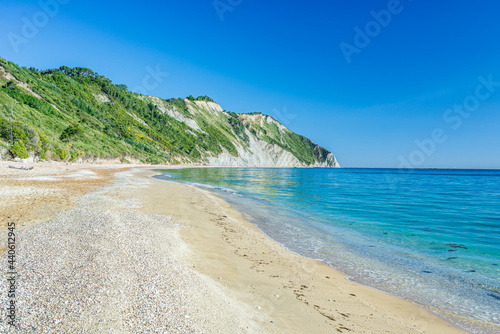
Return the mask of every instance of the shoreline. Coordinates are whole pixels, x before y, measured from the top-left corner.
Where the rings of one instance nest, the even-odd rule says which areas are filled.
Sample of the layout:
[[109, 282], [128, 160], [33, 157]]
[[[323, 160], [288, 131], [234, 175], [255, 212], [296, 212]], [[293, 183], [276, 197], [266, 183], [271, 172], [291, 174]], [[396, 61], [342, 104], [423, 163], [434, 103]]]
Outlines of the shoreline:
[[[202, 332], [281, 333], [379, 332], [394, 333], [465, 333], [453, 325], [415, 304], [377, 290], [349, 281], [345, 275], [324, 263], [292, 253], [266, 235], [223, 200], [207, 190], [173, 181], [154, 178], [159, 173], [153, 170], [167, 166], [87, 165], [37, 164], [34, 172], [5, 170], [6, 164], [1, 163], [2, 191], [23, 196], [3, 202], [7, 213], [20, 204], [19, 199], [32, 206], [33, 212], [38, 212], [48, 203], [52, 210], [42, 217], [12, 216], [27, 224], [18, 232], [28, 236], [40, 229], [51, 228], [54, 218], [63, 216], [69, 227], [80, 223], [65, 213], [81, 209], [83, 199], [99, 197], [90, 207], [93, 213], [114, 211], [119, 215], [139, 214], [147, 221], [157, 219], [173, 221], [174, 228], [168, 233], [156, 222], [147, 233], [153, 245], [145, 244], [142, 247], [153, 247], [150, 254], [160, 251], [166, 257], [176, 254], [175, 260], [183, 275], [187, 287], [174, 293], [181, 301], [173, 305], [191, 314], [191, 318], [174, 318], [185, 326], [206, 326]], [[198, 294], [194, 305], [180, 297], [192, 294], [192, 289], [204, 291], [204, 295]], [[126, 267], [114, 265], [115, 270], [127, 275]], [[125, 234], [132, 249], [138, 241]], [[107, 224], [120, 224], [121, 228], [130, 228], [117, 220], [112, 220]], [[64, 295], [54, 294], [52, 298], [58, 302]], [[101, 321], [111, 321], [113, 326], [122, 326], [105, 317]], [[24, 265], [29, 267], [38, 261], [27, 261]], [[36, 317], [45, 309], [37, 311], [30, 315]], [[31, 203], [32, 197], [38, 197], [38, 201]], [[77, 272], [87, 269], [76, 267]], [[71, 197], [63, 196], [66, 191]], [[71, 234], [63, 237], [72, 239]], [[121, 287], [107, 287], [112, 290]], [[122, 319], [124, 325], [128, 319]]]
[[[287, 258], [287, 265], [296, 265], [295, 272], [288, 276], [303, 277], [297, 281], [308, 282], [313, 288], [306, 284], [292, 284], [288, 286], [282, 282], [284, 288], [280, 289], [279, 285], [275, 286], [274, 292], [268, 292], [272, 296], [279, 290], [291, 290], [292, 295], [288, 302], [293, 303], [293, 298], [305, 305], [302, 313], [315, 312], [319, 315], [318, 322], [323, 321], [340, 324], [344, 331], [356, 331], [374, 321], [377, 316], [365, 314], [365, 318], [352, 319], [355, 313], [337, 311], [335, 304], [350, 304], [348, 310], [359, 308], [353, 300], [348, 300], [357, 298], [362, 299], [361, 304], [369, 305], [370, 310], [377, 309], [380, 305], [387, 310], [382, 311], [384, 321], [396, 322], [403, 326], [401, 330], [406, 332], [415, 330], [430, 333], [464, 333], [464, 331], [413, 302], [408, 301], [379, 290], [350, 281], [347, 276], [327, 264], [317, 260], [304, 257], [288, 250], [268, 236], [255, 225], [247, 221], [236, 209], [219, 197], [208, 190], [184, 183], [162, 179], [158, 179], [178, 186], [169, 185], [175, 188], [177, 195], [182, 187], [191, 188], [203, 195], [216, 204], [217, 209], [221, 211], [218, 219], [229, 217], [235, 220], [237, 225], [243, 225], [243, 230], [247, 237], [258, 239], [261, 247], [266, 247], [279, 257]], [[244, 284], [237, 282], [245, 277], [256, 277], [249, 271], [254, 270], [258, 276], [260, 271], [266, 272], [266, 264], [274, 263], [265, 251], [254, 253], [259, 255], [260, 259], [255, 259], [257, 266], [250, 265], [245, 268], [245, 274], [234, 279], [230, 273], [227, 280], [235, 289], [244, 290]], [[244, 246], [235, 246], [229, 233], [222, 232], [218, 237], [230, 239], [225, 241], [230, 244], [224, 252], [226, 260], [232, 264], [227, 267], [241, 267], [236, 263], [252, 257], [248, 254], [237, 254]], [[199, 241], [200, 236], [194, 237], [188, 231], [180, 233], [185, 241], [193, 247], [198, 248], [197, 255], [206, 252], [218, 252], [207, 245], [201, 247]], [[219, 276], [205, 263], [206, 259], [191, 259], [198, 270], [202, 268], [202, 272], [217, 280]], [[339, 289], [343, 291], [350, 289], [355, 292], [342, 297], [342, 301], [331, 292], [323, 298], [319, 297], [316, 289], [324, 292], [330, 289]], [[205, 233], [213, 234], [217, 226], [205, 227], [195, 225], [196, 228], [204, 228]], [[311, 273], [311, 269], [318, 277], [311, 276], [306, 279], [299, 272], [304, 271]], [[235, 223], [228, 226], [222, 227], [224, 231], [236, 229]], [[182, 223], [192, 227], [192, 222], [185, 218], [181, 218]], [[401, 332], [391, 327], [383, 330], [396, 333]], [[273, 305], [275, 300], [271, 299], [266, 301]], [[233, 253], [232, 259], [227, 259], [231, 257], [228, 253]], [[318, 327], [310, 330], [319, 331]], [[356, 323], [364, 324], [356, 327]], [[150, 171], [156, 174], [160, 172]], [[215, 225], [221, 225], [215, 221]], [[345, 324], [351, 324], [352, 328]], [[267, 281], [264, 285], [271, 283]]]
[[244, 206], [249, 203], [246, 201], [241, 202], [237, 201], [229, 195], [225, 194], [226, 191], [232, 194], [233, 190], [224, 189], [224, 187], [220, 187], [208, 184], [204, 184], [173, 179], [157, 177], [158, 179], [170, 182], [175, 182], [181, 184], [195, 187], [201, 191], [206, 192], [224, 201], [228, 201], [230, 206], [240, 214], [249, 215], [248, 218], [241, 218], [254, 226], [261, 233], [281, 246], [288, 252], [292, 253], [298, 256], [322, 263], [343, 275], [346, 280], [353, 283], [376, 291], [411, 303], [417, 307], [421, 308], [447, 322], [458, 329], [468, 331], [480, 333], [491, 333], [500, 331], [500, 327], [490, 323], [470, 318], [460, 316], [452, 312], [444, 310], [414, 299], [408, 298], [401, 294], [398, 289], [391, 285], [387, 290], [378, 288], [367, 283], [360, 282], [341, 269], [336, 267], [332, 264], [327, 262], [321, 258], [316, 258], [302, 253], [298, 250], [294, 250], [292, 245], [287, 246], [283, 238], [279, 238], [279, 233], [273, 230], [270, 235], [259, 224], [259, 220], [252, 218], [253, 213], [248, 211]]

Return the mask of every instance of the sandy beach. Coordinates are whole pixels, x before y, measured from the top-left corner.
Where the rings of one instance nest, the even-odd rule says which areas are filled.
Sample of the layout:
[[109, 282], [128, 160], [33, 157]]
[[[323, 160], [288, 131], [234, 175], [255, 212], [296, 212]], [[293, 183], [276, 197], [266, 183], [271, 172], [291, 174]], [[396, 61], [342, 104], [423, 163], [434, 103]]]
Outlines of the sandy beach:
[[88, 333], [103, 332], [125, 333], [146, 332], [195, 333], [459, 333], [463, 332], [435, 315], [412, 303], [348, 281], [344, 275], [323, 263], [295, 255], [267, 237], [225, 202], [208, 191], [187, 185], [153, 178], [156, 174], [151, 166], [62, 164], [55, 163], [35, 164], [32, 171], [10, 169], [7, 162], [0, 162], [0, 246], [5, 259], [7, 222], [16, 222], [17, 270], [19, 274], [16, 298], [17, 308], [15, 330], [6, 323], [6, 284], [2, 288], [2, 307], [0, 331]]

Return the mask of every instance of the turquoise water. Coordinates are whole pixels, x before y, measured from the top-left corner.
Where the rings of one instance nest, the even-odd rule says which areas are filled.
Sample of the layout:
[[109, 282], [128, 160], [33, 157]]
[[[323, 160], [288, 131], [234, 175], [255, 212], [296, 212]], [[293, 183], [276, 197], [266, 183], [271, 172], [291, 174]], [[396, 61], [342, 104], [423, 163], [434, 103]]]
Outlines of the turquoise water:
[[[350, 280], [382, 290], [425, 306], [484, 323], [500, 325], [500, 170], [417, 170], [405, 171], [394, 169], [269, 169], [247, 168], [195, 168], [163, 171], [164, 178], [195, 184], [211, 189], [243, 213], [265, 233], [292, 251], [307, 257], [321, 260], [349, 275]], [[461, 324], [472, 332], [483, 332], [482, 328]], [[440, 315], [460, 325], [459, 320]]]

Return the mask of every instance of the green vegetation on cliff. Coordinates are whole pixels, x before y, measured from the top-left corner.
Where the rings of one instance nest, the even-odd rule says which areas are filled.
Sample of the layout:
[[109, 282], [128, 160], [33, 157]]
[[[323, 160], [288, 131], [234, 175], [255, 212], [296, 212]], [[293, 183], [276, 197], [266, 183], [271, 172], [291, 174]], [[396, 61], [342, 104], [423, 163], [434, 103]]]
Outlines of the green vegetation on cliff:
[[[306, 165], [324, 161], [329, 152], [314, 144], [309, 140], [288, 130], [280, 130], [276, 121], [254, 123], [248, 117], [266, 117], [259, 114], [249, 115], [226, 112], [208, 96], [162, 99], [129, 92], [126, 85], [115, 85], [108, 79], [86, 68], [70, 68], [65, 66], [55, 69], [42, 71], [32, 68], [24, 68], [0, 58], [0, 146], [6, 147], [11, 154], [23, 158], [29, 152], [42, 159], [70, 160], [104, 158], [131, 158], [150, 163], [205, 163], [209, 157], [215, 157], [225, 152], [235, 157], [239, 155], [238, 150], [246, 150], [252, 135], [269, 143], [274, 144], [293, 154]], [[11, 112], [13, 117], [11, 138]]]

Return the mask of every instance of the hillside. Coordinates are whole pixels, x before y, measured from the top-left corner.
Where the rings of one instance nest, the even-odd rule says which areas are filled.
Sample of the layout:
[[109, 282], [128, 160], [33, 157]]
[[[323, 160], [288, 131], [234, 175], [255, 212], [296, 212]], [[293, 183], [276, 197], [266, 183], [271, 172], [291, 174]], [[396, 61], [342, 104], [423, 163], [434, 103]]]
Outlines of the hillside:
[[[195, 164], [218, 166], [295, 167], [305, 166], [318, 167], [339, 167], [333, 154], [310, 140], [291, 131], [271, 117], [259, 113], [249, 114], [237, 114], [223, 110], [220, 105], [207, 96], [165, 99], [133, 93], [124, 85], [115, 85], [108, 79], [86, 68], [70, 68], [64, 66], [58, 69], [40, 71], [34, 68], [24, 68], [0, 58], [0, 152], [4, 156], [32, 157], [36, 159], [46, 159], [70, 161], [89, 161], [97, 159], [120, 159], [124, 162], [139, 161], [144, 163]], [[13, 143], [11, 143], [10, 118], [13, 113]]]

